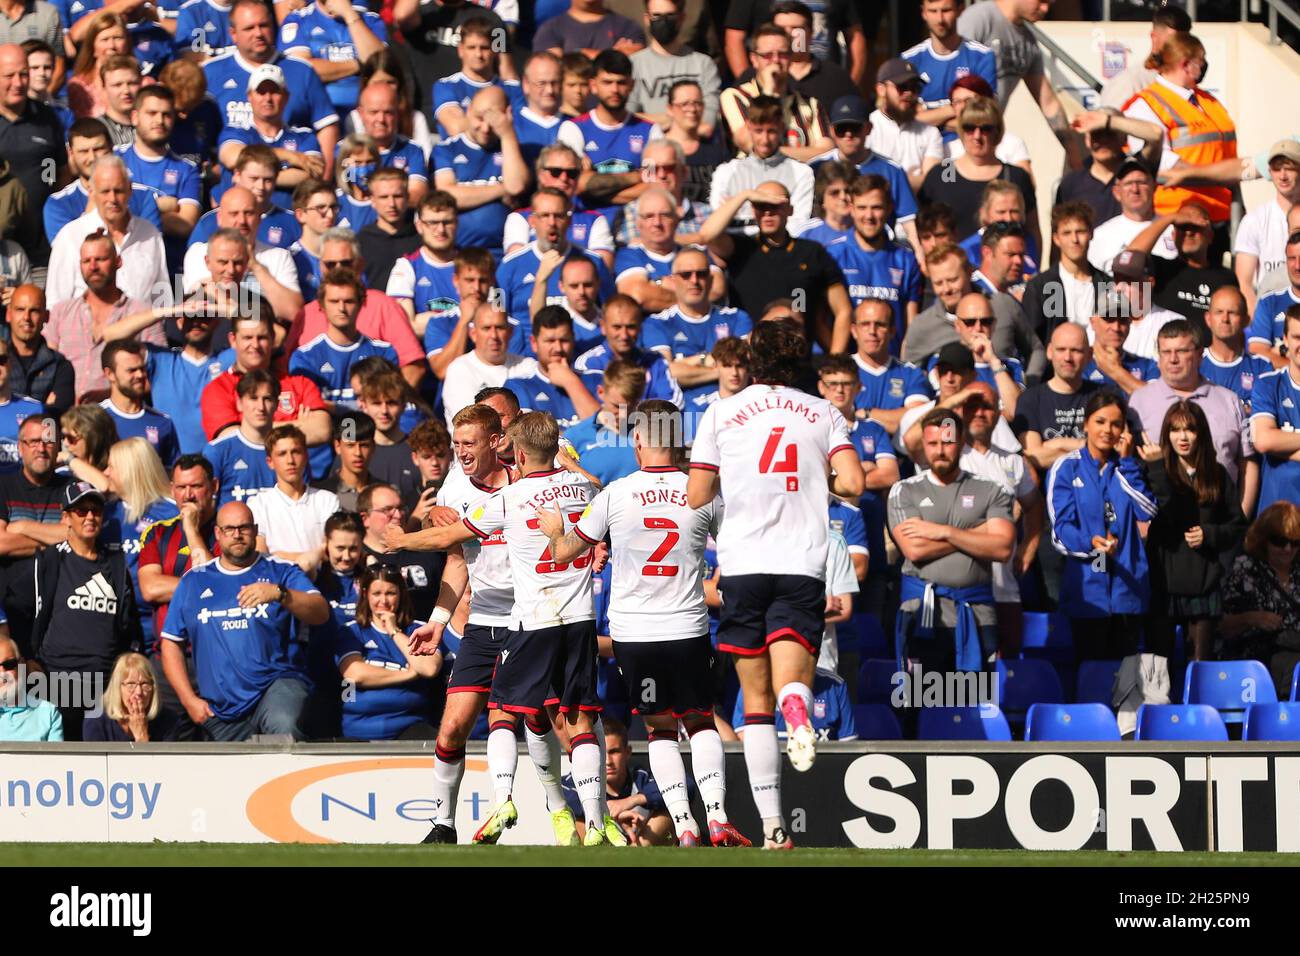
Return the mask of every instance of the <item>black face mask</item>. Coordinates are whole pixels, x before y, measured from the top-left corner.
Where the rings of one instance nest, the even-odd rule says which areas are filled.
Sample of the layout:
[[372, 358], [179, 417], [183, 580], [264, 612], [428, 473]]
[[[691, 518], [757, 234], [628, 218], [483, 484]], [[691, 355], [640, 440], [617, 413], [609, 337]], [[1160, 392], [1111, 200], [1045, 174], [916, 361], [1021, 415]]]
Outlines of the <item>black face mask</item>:
[[678, 34], [678, 23], [675, 16], [662, 19], [651, 19], [649, 26], [650, 33], [654, 40], [664, 47], [670, 45]]

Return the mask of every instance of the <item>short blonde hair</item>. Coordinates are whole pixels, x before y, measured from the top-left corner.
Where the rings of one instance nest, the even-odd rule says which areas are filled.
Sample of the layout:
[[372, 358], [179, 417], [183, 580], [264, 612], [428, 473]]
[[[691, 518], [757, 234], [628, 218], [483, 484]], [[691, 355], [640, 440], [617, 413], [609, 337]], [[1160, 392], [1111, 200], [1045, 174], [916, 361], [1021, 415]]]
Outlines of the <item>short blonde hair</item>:
[[512, 444], [517, 449], [522, 448], [531, 460], [544, 461], [553, 459], [558, 452], [559, 430], [555, 418], [548, 412], [528, 412], [515, 418], [507, 428], [506, 433]]
[[966, 131], [969, 127], [979, 125], [993, 125], [996, 129], [996, 142], [1000, 143], [1005, 131], [1005, 123], [1003, 113], [995, 100], [987, 97], [977, 97], [966, 103], [960, 114], [958, 124], [959, 132]]
[[157, 676], [150, 661], [144, 655], [128, 651], [117, 658], [104, 695], [104, 709], [109, 718], [115, 720], [125, 719], [127, 715], [123, 699], [122, 686], [126, 678], [132, 674], [139, 674], [148, 678], [154, 689], [147, 717], [151, 721], [157, 717], [161, 707]]

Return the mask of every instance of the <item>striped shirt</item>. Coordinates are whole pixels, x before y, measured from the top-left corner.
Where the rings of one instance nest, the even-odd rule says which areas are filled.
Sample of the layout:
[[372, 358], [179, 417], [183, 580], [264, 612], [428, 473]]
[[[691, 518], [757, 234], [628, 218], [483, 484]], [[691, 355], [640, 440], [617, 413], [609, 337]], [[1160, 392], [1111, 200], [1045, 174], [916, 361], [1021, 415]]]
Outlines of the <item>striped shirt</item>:
[[[184, 531], [182, 517], [178, 516], [152, 523], [142, 534], [138, 563], [138, 567], [158, 565], [162, 574], [179, 577], [189, 570], [191, 563], [191, 554]], [[201, 530], [210, 555], [216, 558], [221, 552], [216, 540], [214, 524], [210, 524]], [[160, 635], [169, 604], [165, 602], [154, 603], [154, 633]]]
[[[833, 146], [823, 107], [815, 97], [807, 97], [792, 89], [781, 98], [787, 146], [805, 146], [823, 143], [828, 149]], [[723, 90], [721, 94], [721, 108], [728, 126], [733, 132], [745, 126], [745, 111], [752, 100], [760, 94], [757, 79]]]

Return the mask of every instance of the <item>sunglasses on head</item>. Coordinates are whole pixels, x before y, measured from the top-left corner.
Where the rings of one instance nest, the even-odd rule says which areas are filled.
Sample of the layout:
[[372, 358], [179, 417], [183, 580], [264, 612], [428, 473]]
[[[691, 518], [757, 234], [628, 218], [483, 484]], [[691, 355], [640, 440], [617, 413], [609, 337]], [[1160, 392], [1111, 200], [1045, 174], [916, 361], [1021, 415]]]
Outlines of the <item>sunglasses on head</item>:
[[1269, 544], [1278, 548], [1300, 548], [1300, 540], [1291, 539], [1283, 535], [1269, 536]]

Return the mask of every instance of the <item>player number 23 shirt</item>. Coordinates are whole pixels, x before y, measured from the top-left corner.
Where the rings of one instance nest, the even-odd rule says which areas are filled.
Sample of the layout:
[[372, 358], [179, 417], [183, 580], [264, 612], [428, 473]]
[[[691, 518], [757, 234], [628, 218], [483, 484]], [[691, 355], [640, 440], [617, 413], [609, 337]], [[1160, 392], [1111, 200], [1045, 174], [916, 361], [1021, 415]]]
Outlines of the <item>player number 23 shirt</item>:
[[755, 384], [737, 394], [711, 404], [702, 417], [694, 440], [691, 467], [718, 472], [727, 513], [717, 540], [718, 562], [724, 576], [751, 574], [792, 574], [825, 580], [828, 521], [826, 510], [829, 458], [841, 449], [853, 450], [846, 420], [829, 402], [792, 388]]
[[559, 508], [570, 526], [576, 523], [594, 495], [595, 487], [583, 476], [560, 469], [531, 474], [489, 496], [464, 518], [465, 525], [486, 543], [495, 533], [503, 531], [515, 585], [512, 627], [529, 631], [595, 619], [590, 567], [594, 555], [589, 551], [570, 563], [557, 563], [551, 556], [549, 540], [538, 527], [537, 510]]

